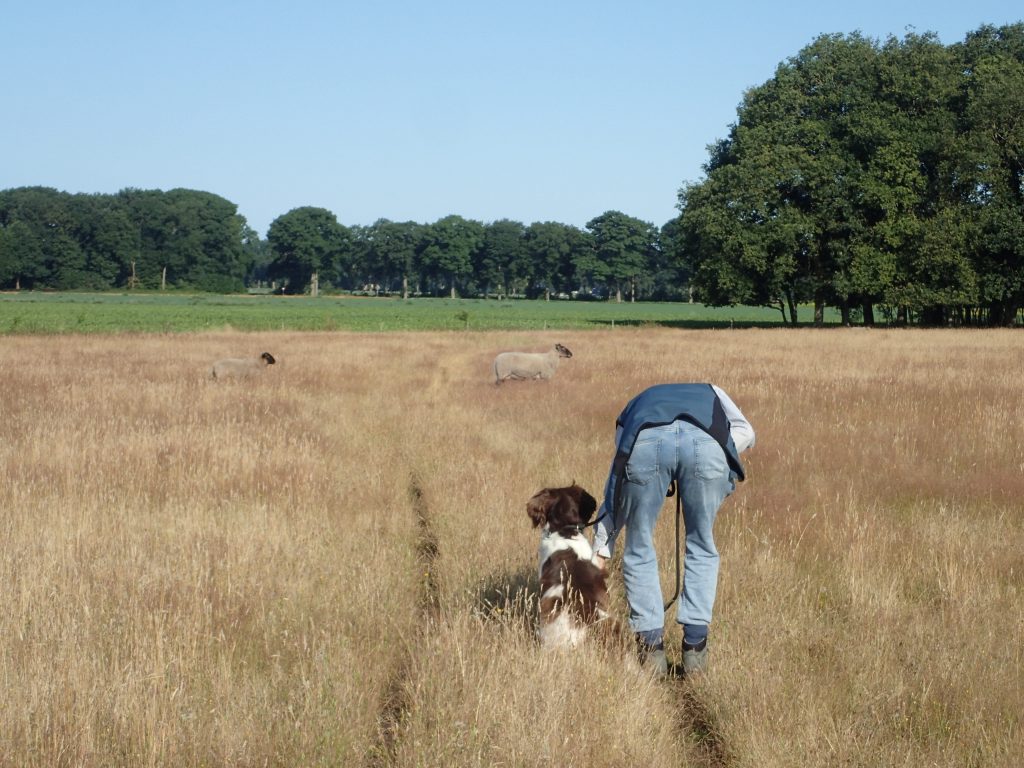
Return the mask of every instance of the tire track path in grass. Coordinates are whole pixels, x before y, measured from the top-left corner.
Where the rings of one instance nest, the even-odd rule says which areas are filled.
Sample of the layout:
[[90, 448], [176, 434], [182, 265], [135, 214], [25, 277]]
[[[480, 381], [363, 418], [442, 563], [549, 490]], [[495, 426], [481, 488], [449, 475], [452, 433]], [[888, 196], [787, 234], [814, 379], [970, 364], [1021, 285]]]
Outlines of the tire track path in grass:
[[676, 678], [674, 682], [678, 695], [677, 721], [682, 731], [697, 748], [701, 760], [700, 765], [710, 768], [729, 768], [733, 763], [733, 758], [717, 727], [715, 720], [708, 708], [697, 695], [692, 684], [680, 677], [681, 670], [677, 670]]
[[433, 529], [432, 517], [423, 495], [422, 487], [417, 476], [413, 474], [410, 479], [409, 492], [418, 532], [416, 546], [417, 562], [422, 568], [421, 592], [418, 599], [418, 606], [422, 619], [432, 622], [440, 620], [440, 590], [435, 570], [435, 566], [440, 554], [437, 536]]
[[[440, 620], [441, 598], [440, 589], [435, 570], [440, 551], [437, 535], [434, 531], [431, 514], [425, 499], [421, 482], [415, 472], [410, 475], [408, 494], [417, 529], [415, 548], [419, 593], [416, 600], [417, 619], [420, 623], [435, 624]], [[377, 737], [368, 754], [366, 768], [385, 768], [396, 764], [402, 724], [408, 716], [412, 705], [407, 684], [412, 672], [412, 657], [407, 647], [395, 664], [384, 691], [377, 717]]]

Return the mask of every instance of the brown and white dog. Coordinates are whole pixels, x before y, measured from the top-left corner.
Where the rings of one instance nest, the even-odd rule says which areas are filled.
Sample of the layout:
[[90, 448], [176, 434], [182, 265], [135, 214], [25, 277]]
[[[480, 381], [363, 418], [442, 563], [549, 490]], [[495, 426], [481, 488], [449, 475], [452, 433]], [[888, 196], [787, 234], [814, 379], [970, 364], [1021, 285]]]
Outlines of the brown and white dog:
[[527, 512], [535, 527], [542, 527], [539, 555], [540, 599], [538, 634], [543, 647], [575, 647], [586, 637], [588, 628], [608, 617], [608, 593], [605, 573], [592, 562], [593, 550], [583, 531], [596, 509], [596, 501], [586, 490], [574, 484], [568, 487], [542, 489], [527, 502]]

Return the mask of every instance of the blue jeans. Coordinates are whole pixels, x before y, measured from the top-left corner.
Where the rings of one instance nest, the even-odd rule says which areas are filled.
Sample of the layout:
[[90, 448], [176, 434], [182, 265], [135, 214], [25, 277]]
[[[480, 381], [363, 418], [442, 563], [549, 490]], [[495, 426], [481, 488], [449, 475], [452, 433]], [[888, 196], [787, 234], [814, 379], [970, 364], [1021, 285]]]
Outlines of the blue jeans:
[[648, 428], [640, 432], [625, 469], [625, 479], [621, 486], [621, 501], [626, 539], [623, 555], [624, 586], [630, 610], [630, 625], [635, 633], [663, 628], [665, 611], [653, 537], [656, 522], [662, 509], [671, 480], [676, 478], [682, 500], [686, 534], [684, 578], [676, 615], [679, 624], [710, 625], [717, 586], [719, 555], [713, 539], [713, 526], [719, 506], [736, 486], [723, 449], [709, 434], [685, 421], [677, 421], [669, 425]]

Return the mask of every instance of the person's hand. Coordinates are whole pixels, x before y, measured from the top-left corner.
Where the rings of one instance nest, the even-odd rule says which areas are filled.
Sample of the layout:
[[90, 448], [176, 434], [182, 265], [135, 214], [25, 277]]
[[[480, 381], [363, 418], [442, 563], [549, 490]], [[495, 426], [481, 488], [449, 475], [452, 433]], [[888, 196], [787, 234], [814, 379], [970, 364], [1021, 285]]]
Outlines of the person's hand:
[[591, 561], [602, 571], [606, 571], [606, 566], [607, 558], [606, 558], [595, 553]]

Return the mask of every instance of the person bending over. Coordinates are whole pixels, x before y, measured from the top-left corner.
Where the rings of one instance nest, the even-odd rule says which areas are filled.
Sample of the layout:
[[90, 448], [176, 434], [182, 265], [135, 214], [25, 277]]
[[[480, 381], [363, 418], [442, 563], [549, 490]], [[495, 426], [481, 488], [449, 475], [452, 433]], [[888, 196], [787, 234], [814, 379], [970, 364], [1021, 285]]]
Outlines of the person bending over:
[[712, 532], [719, 506], [745, 476], [739, 455], [755, 444], [755, 434], [748, 420], [725, 392], [713, 384], [679, 383], [654, 385], [630, 400], [616, 420], [616, 447], [593, 540], [594, 562], [603, 569], [611, 556], [618, 533], [626, 530], [622, 567], [631, 630], [636, 634], [641, 661], [659, 677], [668, 674], [663, 638], [665, 613], [654, 544], [654, 528], [672, 481], [681, 497], [686, 534], [684, 576], [675, 619], [683, 628], [682, 663], [684, 676], [706, 669], [708, 632], [716, 595], [719, 559]]

